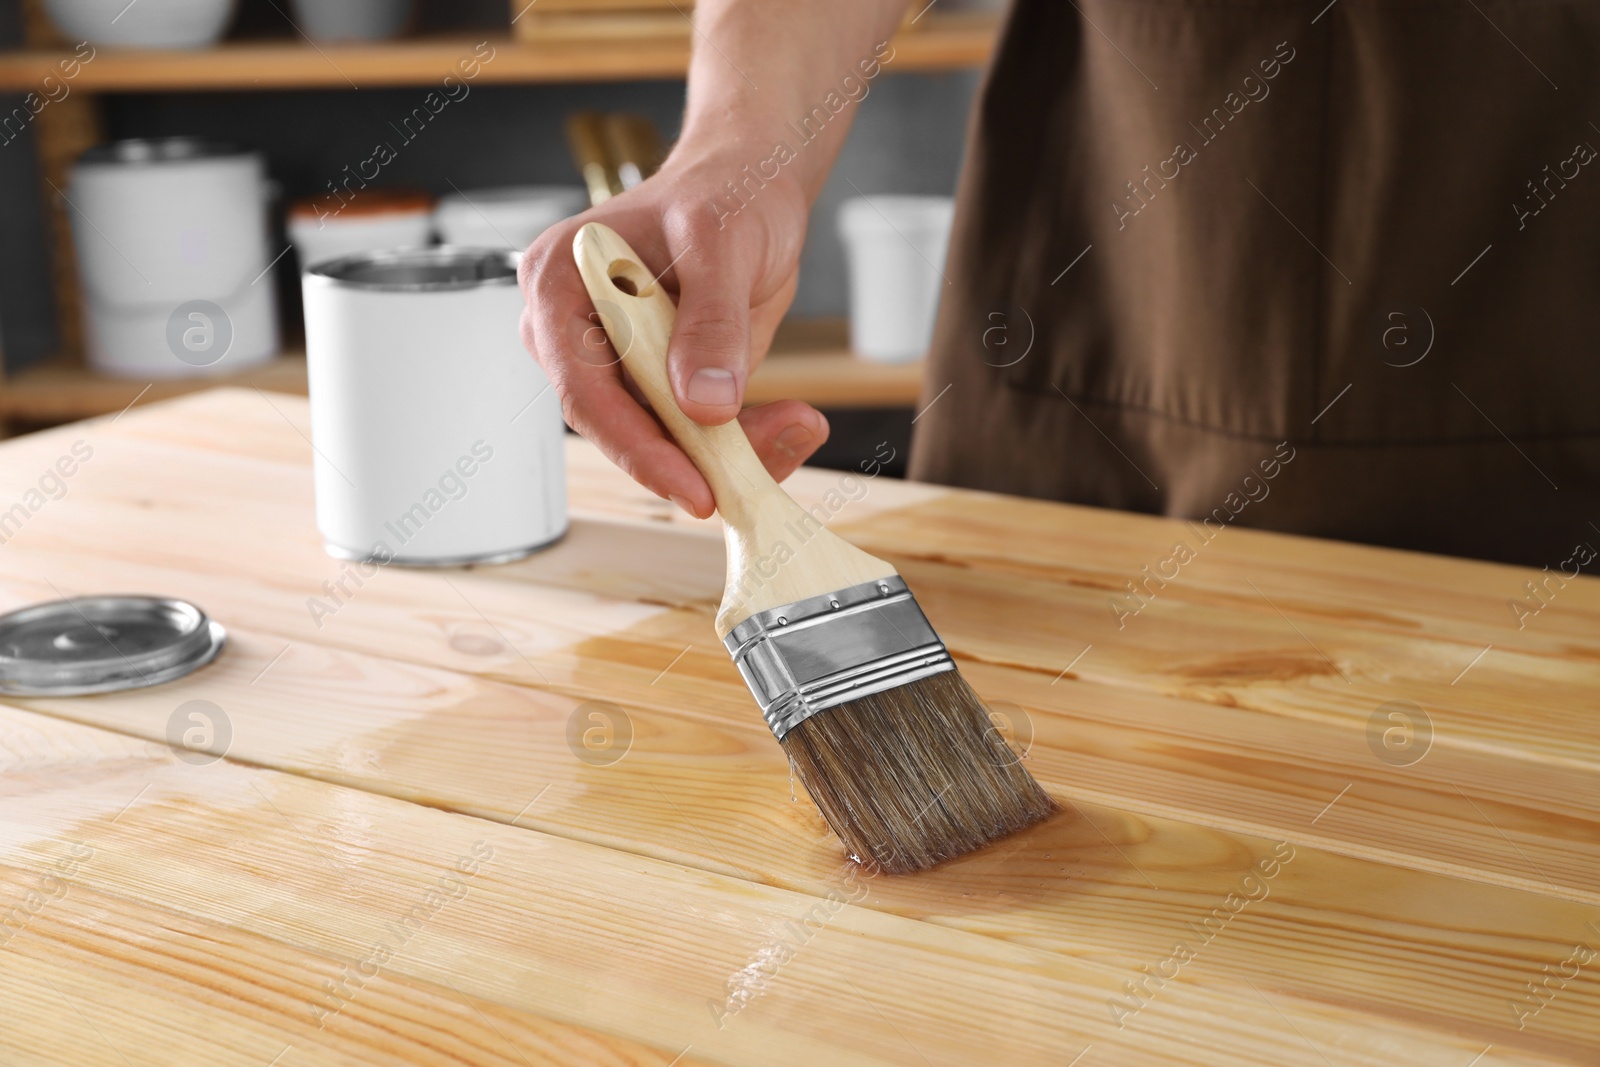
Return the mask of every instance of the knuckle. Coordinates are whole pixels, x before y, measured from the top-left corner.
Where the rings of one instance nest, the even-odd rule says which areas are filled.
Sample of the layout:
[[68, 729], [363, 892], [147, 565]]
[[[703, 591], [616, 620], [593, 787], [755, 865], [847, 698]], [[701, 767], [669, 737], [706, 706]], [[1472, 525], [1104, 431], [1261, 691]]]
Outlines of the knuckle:
[[695, 255], [715, 243], [720, 243], [724, 237], [715, 212], [708, 203], [695, 200], [677, 200], [664, 208], [661, 223], [663, 231], [673, 246], [697, 250], [687, 255]]
[[518, 282], [525, 295], [530, 294], [530, 287], [543, 273], [550, 259], [551, 246], [546, 233], [535, 240], [523, 253], [519, 259], [518, 270]]
[[583, 419], [580, 409], [578, 398], [570, 387], [557, 388], [564, 421], [580, 433], [584, 432]]

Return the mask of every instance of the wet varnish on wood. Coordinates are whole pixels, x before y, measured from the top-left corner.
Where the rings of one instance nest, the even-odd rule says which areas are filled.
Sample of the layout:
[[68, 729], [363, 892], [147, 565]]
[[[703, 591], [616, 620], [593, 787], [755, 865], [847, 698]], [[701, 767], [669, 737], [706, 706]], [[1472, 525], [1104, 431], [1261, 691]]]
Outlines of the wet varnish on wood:
[[[995, 848], [915, 878], [864, 877], [847, 866], [810, 803], [792, 800], [785, 761], [710, 628], [721, 586], [721, 536], [638, 489], [581, 441], [570, 441], [573, 530], [559, 547], [507, 567], [361, 574], [323, 554], [312, 518], [308, 414], [303, 399], [235, 389], [150, 406], [0, 445], [0, 511], [28, 500], [0, 532], [0, 609], [87, 592], [152, 592], [190, 598], [230, 627], [231, 646], [213, 666], [171, 685], [103, 697], [6, 701], [0, 722], [0, 1062], [22, 1064], [1053, 1065], [1593, 1065], [1600, 1051], [1600, 581], [1569, 579], [1517, 626], [1530, 570], [1227, 529], [1120, 628], [1108, 602], [1186, 535], [1180, 523], [808, 469], [788, 484], [803, 506], [826, 509], [833, 529], [896, 567], [1064, 814]], [[227, 755], [216, 761], [167, 741], [187, 702], [208, 701], [226, 721]], [[93, 456], [35, 497], [45, 472], [80, 439]]]

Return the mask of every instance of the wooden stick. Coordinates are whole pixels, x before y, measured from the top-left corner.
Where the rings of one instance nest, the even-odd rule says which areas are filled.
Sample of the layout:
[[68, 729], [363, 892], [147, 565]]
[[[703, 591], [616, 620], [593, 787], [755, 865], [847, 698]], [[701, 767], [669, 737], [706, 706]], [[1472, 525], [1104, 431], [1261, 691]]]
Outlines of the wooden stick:
[[565, 131], [569, 150], [583, 178], [588, 191], [591, 206], [600, 204], [622, 190], [621, 182], [604, 143], [601, 118], [596, 112], [586, 111], [573, 114], [567, 119]]

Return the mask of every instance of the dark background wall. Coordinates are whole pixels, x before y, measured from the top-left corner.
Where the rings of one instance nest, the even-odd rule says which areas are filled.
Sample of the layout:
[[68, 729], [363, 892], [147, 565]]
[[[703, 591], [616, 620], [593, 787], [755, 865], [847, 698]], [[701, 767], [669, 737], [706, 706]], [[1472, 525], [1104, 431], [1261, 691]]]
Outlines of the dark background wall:
[[[52, 350], [56, 341], [44, 226], [31, 132], [0, 146], [0, 349], [10, 370], [24, 366]], [[20, 12], [16, 0], [0, 0], [0, 47], [14, 47], [21, 41]], [[7, 114], [22, 103], [22, 94], [0, 94], [0, 114]]]
[[[467, 97], [451, 104], [382, 171], [383, 184], [421, 186], [437, 193], [514, 183], [579, 183], [561, 133], [567, 113], [584, 108], [637, 111], [651, 117], [669, 140], [677, 134], [685, 94], [681, 80], [621, 83], [517, 86], [474, 85]], [[193, 134], [240, 143], [264, 151], [282, 202], [323, 189], [344, 168], [368, 157], [379, 140], [398, 141], [390, 127], [417, 106], [427, 87], [344, 91], [117, 95], [105, 97], [108, 133], [115, 138]], [[894, 74], [892, 64], [863, 101], [839, 165], [815, 207], [793, 314], [806, 317], [846, 314], [844, 262], [833, 219], [839, 203], [856, 192], [950, 193], [957, 181], [968, 109], [979, 77], [974, 71], [939, 75]], [[49, 353], [55, 345], [40, 200], [30, 137], [0, 146], [0, 334], [8, 369], [14, 371]], [[418, 30], [504, 35], [509, 14], [505, 0], [422, 0]], [[290, 37], [295, 31], [268, 0], [245, 0], [231, 36]], [[298, 336], [298, 284], [291, 255], [275, 271], [289, 337]], [[0, 45], [19, 41], [17, 0], [0, 0]], [[21, 98], [0, 93], [0, 107], [9, 111]]]

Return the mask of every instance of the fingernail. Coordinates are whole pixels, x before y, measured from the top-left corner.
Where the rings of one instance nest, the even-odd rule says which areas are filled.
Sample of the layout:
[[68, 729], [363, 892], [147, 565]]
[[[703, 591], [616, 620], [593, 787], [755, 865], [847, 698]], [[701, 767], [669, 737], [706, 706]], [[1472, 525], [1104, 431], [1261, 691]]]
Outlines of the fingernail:
[[689, 501], [685, 498], [678, 495], [669, 495], [670, 501], [684, 512], [692, 517], [697, 517]]
[[730, 371], [719, 368], [704, 368], [695, 372], [690, 378], [687, 389], [687, 398], [694, 403], [710, 406], [726, 406], [736, 404], [738, 400], [736, 383], [734, 376]]
[[815, 435], [810, 428], [801, 423], [793, 423], [780, 432], [774, 440], [775, 447], [791, 454], [811, 441]]

